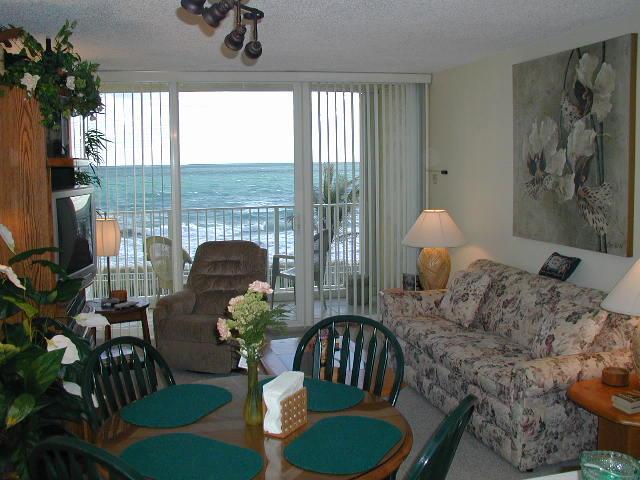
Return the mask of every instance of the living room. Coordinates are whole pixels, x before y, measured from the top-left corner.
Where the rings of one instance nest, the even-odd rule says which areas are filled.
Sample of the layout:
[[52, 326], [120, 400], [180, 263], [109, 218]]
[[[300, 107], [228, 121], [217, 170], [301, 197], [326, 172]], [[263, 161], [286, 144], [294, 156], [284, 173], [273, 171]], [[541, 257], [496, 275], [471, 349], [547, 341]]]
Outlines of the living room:
[[0, 353], [1, 478], [193, 478], [434, 478], [539, 479], [640, 478], [640, 402], [633, 398], [640, 370], [640, 324], [637, 201], [637, 37], [640, 9], [636, 1], [509, 2], [500, 0], [433, 2], [286, 2], [183, 0], [148, 2], [49, 1], [37, 3], [0, 0]]

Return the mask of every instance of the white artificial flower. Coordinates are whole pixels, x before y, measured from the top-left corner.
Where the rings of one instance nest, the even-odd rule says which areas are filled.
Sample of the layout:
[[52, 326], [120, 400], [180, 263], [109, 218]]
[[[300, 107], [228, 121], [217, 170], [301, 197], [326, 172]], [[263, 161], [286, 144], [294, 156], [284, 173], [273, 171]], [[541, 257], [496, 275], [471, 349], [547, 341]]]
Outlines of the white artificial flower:
[[556, 178], [556, 186], [555, 190], [559, 200], [562, 201], [567, 201], [571, 200], [574, 196], [575, 192], [575, 174], [571, 172]]
[[15, 241], [13, 237], [12, 233], [5, 225], [1, 224], [0, 225], [0, 236], [6, 244], [12, 253], [15, 253]]
[[594, 152], [596, 133], [594, 130], [586, 128], [586, 123], [584, 118], [575, 123], [567, 139], [567, 148], [568, 160], [574, 173], [579, 160], [580, 158], [584, 159], [592, 156]]
[[73, 382], [63, 381], [63, 387], [65, 391], [72, 395], [81, 397], [82, 395], [81, 388], [78, 384]]
[[66, 80], [66, 87], [70, 90], [74, 91], [76, 87], [75, 82], [75, 77], [73, 76], [68, 76]]
[[109, 325], [107, 318], [102, 315], [94, 313], [81, 313], [74, 317], [73, 317], [80, 326], [88, 328], [102, 328]]
[[40, 79], [40, 75], [33, 75], [27, 72], [24, 75], [20, 83], [25, 86], [26, 89], [29, 94], [33, 93]]
[[557, 175], [562, 175], [566, 161], [566, 154], [564, 149], [557, 150], [559, 138], [557, 122], [546, 116], [540, 123], [534, 120], [530, 133], [523, 141], [523, 159], [527, 165], [530, 174], [533, 178], [524, 184], [531, 198], [538, 199], [545, 188], [548, 188], [549, 182], [544, 179], [550, 174]]
[[12, 284], [21, 289], [26, 290], [25, 286], [21, 282], [11, 267], [0, 264], [0, 273], [4, 274]]
[[68, 365], [80, 360], [77, 348], [69, 338], [63, 335], [57, 335], [52, 338], [47, 340], [47, 351], [52, 351], [60, 349], [65, 349], [64, 355], [61, 363], [64, 365]]
[[[591, 91], [593, 97], [590, 112], [594, 113], [600, 123], [610, 113], [612, 108], [611, 97], [615, 88], [615, 72], [610, 64], [602, 63], [599, 70], [596, 75], [596, 70], [599, 64], [599, 60], [595, 56], [585, 53], [580, 59], [576, 68], [576, 75], [579, 82], [585, 87]], [[589, 112], [584, 112], [586, 116]]]

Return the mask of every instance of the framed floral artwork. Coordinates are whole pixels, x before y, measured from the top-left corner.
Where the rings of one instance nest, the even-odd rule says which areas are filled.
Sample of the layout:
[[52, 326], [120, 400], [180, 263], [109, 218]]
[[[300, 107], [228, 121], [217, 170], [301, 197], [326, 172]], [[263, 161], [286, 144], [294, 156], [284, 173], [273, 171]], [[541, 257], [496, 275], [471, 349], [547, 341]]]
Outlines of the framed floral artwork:
[[513, 232], [515, 236], [623, 256], [631, 256], [633, 252], [633, 227], [636, 79], [637, 34], [630, 34], [514, 65], [513, 70], [514, 198]]

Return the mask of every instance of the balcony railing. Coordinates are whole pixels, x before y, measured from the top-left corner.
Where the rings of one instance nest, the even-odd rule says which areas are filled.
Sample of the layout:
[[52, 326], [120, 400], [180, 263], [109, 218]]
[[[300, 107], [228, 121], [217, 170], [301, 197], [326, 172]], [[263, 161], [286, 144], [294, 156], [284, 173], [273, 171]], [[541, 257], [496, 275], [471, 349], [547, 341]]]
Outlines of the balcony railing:
[[[182, 247], [193, 258], [198, 245], [207, 241], [244, 239], [254, 242], [268, 250], [268, 281], [270, 281], [273, 254], [295, 255], [294, 205], [270, 205], [214, 208], [191, 208], [182, 210]], [[122, 233], [122, 239], [119, 256], [111, 259], [112, 289], [126, 289], [131, 296], [154, 296], [160, 293], [157, 278], [146, 256], [145, 238], [152, 236], [169, 237], [172, 210], [140, 210], [105, 212], [108, 216], [118, 219]], [[347, 213], [335, 232], [329, 232], [332, 239], [327, 255], [322, 285], [325, 292], [332, 291], [335, 297], [344, 287], [348, 275], [359, 271], [359, 250], [358, 237], [359, 213], [358, 204], [335, 203], [314, 205], [314, 219], [321, 218], [320, 211], [324, 211], [322, 218], [336, 217], [340, 210]], [[99, 257], [98, 274], [91, 293], [97, 297], [107, 296], [106, 261]], [[280, 279], [279, 288], [285, 292], [293, 286]], [[293, 265], [293, 260], [283, 261], [283, 268]], [[184, 272], [185, 283], [190, 270], [187, 263]], [[334, 225], [338, 222], [329, 222]]]

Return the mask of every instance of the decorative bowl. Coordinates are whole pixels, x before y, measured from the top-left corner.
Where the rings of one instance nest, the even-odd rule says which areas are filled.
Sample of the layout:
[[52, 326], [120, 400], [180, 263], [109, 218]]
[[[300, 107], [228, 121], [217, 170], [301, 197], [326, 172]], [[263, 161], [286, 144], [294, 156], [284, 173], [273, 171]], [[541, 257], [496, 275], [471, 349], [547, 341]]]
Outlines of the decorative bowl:
[[640, 479], [640, 463], [632, 457], [623, 453], [611, 451], [586, 451], [581, 454], [580, 459], [582, 474], [582, 480], [636, 480]]

